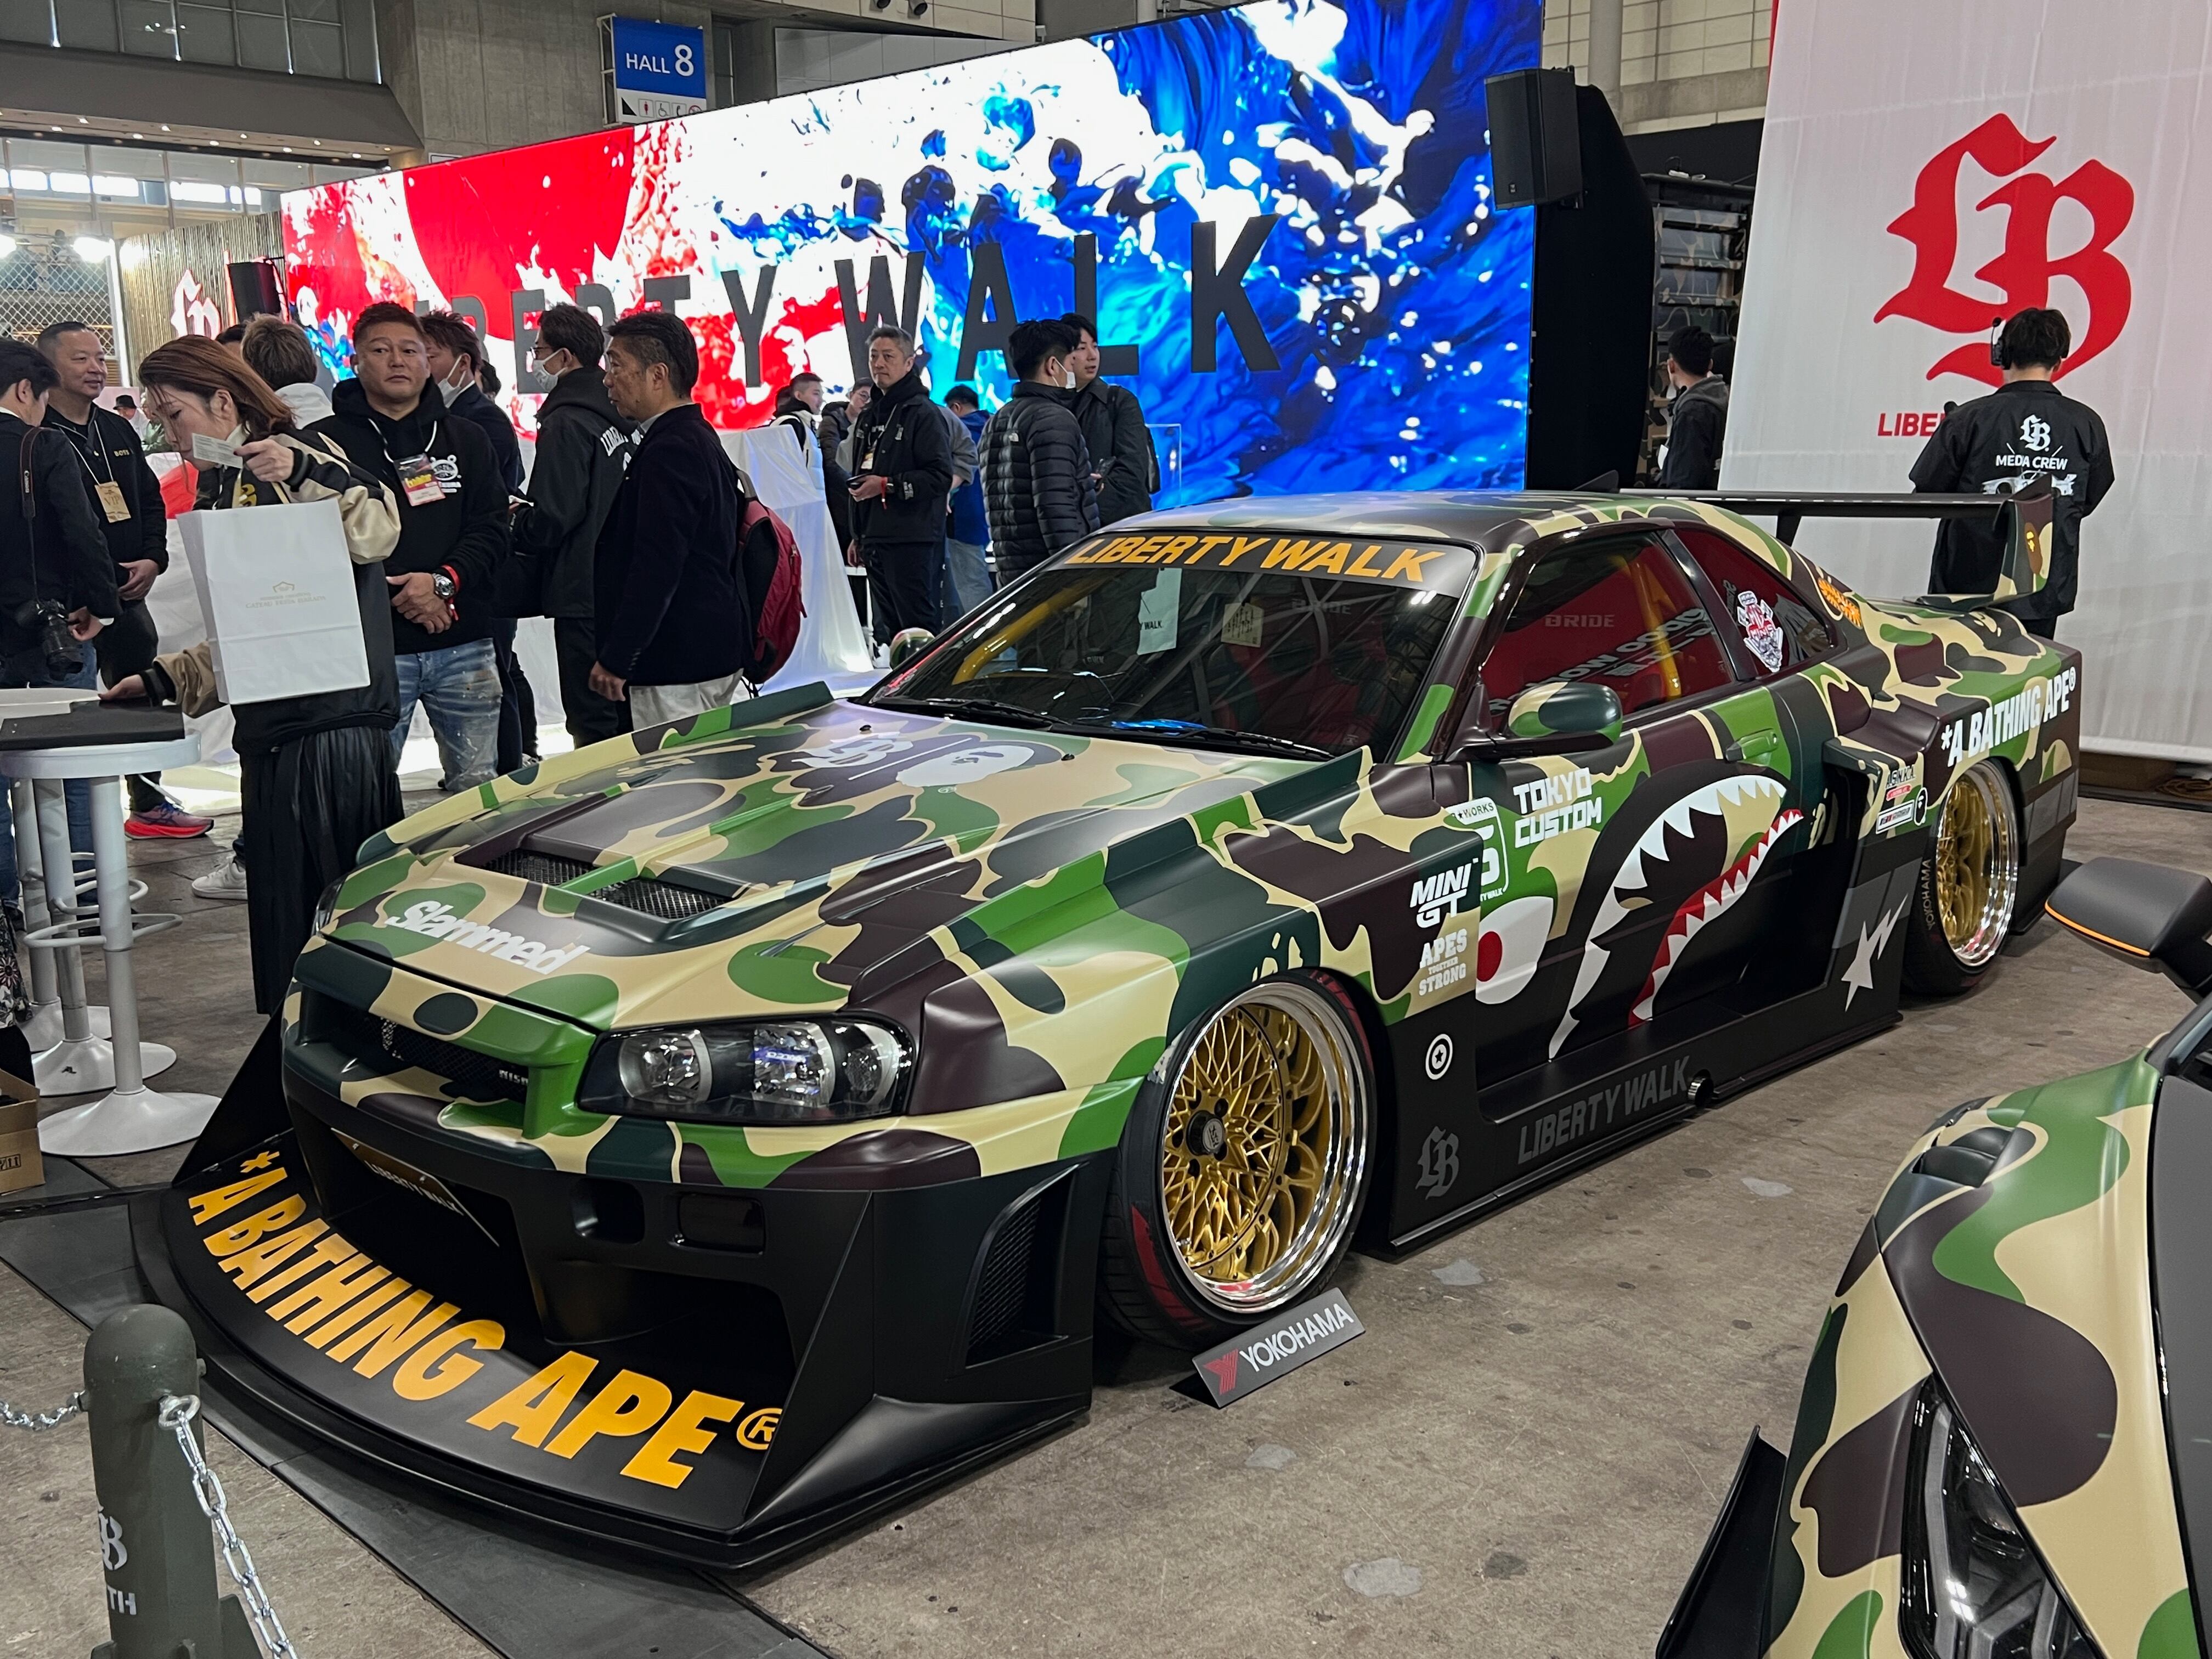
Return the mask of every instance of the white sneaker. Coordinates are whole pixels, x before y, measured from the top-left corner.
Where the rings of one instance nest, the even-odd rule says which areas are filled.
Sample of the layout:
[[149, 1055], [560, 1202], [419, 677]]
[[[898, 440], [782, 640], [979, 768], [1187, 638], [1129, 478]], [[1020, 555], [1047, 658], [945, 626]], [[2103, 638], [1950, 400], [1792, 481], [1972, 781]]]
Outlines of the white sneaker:
[[212, 871], [191, 880], [191, 888], [195, 896], [206, 899], [244, 902], [247, 896], [247, 879], [245, 867], [234, 852]]

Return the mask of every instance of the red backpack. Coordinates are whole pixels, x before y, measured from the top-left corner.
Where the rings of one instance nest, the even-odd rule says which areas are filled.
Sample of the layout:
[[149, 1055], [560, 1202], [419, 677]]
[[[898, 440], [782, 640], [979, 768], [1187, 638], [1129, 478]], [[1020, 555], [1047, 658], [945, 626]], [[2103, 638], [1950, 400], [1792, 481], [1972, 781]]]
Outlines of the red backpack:
[[[803, 602], [800, 556], [794, 537], [786, 523], [752, 493], [746, 490], [740, 528], [741, 565], [749, 594], [757, 597], [756, 634], [750, 678], [757, 686], [769, 678], [791, 659], [805, 612]], [[774, 564], [768, 563], [767, 547], [774, 545]], [[766, 538], [756, 535], [763, 526], [770, 533]]]

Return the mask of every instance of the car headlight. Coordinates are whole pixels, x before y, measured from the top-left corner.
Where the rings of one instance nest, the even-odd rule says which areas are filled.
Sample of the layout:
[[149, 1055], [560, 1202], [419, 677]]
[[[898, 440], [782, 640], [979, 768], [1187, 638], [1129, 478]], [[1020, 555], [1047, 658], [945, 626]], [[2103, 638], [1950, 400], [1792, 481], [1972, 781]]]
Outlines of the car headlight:
[[2044, 1567], [2007, 1499], [1950, 1402], [1933, 1383], [1924, 1389], [1917, 1407], [1905, 1516], [1905, 1574], [1899, 1626], [1907, 1650], [1921, 1659], [2097, 1659], [2097, 1651]]
[[577, 1104], [586, 1110], [706, 1122], [762, 1125], [817, 1123], [892, 1114], [910, 1063], [908, 1044], [898, 1030], [872, 1020], [838, 1018], [783, 1019], [648, 1030], [609, 1036], [595, 1048], [586, 1071]]

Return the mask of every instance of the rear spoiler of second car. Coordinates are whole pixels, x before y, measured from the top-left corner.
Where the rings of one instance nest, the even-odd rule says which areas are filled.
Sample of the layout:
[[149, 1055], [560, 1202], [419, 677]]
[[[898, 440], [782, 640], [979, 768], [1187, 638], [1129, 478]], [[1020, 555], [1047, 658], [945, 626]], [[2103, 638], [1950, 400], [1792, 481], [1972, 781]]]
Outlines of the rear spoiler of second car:
[[2002, 530], [2006, 549], [1994, 591], [1985, 595], [1960, 596], [1983, 605], [2023, 599], [2040, 590], [2047, 580], [2055, 499], [2047, 477], [2039, 476], [2019, 492], [1954, 494], [1890, 492], [1680, 492], [1640, 489], [1621, 492], [1635, 498], [1676, 500], [1717, 507], [1745, 516], [1776, 518], [1778, 540], [1792, 544], [1806, 518], [1983, 520]]

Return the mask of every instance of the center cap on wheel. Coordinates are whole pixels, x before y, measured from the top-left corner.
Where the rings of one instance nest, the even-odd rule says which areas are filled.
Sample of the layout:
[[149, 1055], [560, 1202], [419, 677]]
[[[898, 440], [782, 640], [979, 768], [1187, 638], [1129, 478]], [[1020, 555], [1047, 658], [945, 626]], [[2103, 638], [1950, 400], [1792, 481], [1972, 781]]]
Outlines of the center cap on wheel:
[[1193, 1152], [1216, 1158], [1220, 1158], [1225, 1151], [1226, 1135], [1223, 1119], [1217, 1114], [1201, 1109], [1193, 1113], [1186, 1132], [1186, 1146]]

